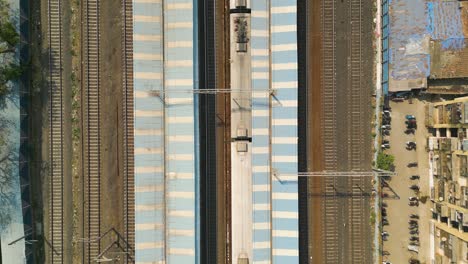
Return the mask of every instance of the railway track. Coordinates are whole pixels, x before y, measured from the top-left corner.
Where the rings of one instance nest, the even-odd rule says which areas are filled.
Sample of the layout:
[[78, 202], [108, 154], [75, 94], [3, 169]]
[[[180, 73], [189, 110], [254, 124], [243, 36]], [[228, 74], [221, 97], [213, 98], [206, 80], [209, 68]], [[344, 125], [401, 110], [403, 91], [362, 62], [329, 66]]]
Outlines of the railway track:
[[[362, 62], [364, 58], [362, 49], [363, 43], [363, 5], [362, 0], [350, 0], [348, 4], [350, 23], [350, 56], [349, 83], [350, 91], [348, 101], [348, 110], [350, 123], [349, 132], [349, 163], [348, 165], [350, 170], [367, 170], [370, 165], [363, 162], [366, 158], [365, 152], [368, 151], [365, 136], [368, 125], [365, 113], [367, 104], [364, 98], [368, 96], [365, 92], [365, 84], [362, 77], [363, 67]], [[371, 261], [366, 246], [368, 237], [366, 235], [369, 227], [367, 223], [368, 217], [367, 213], [369, 205], [369, 200], [367, 195], [363, 195], [363, 193], [369, 191], [369, 184], [368, 180], [361, 178], [351, 178], [348, 187], [354, 193], [348, 206], [349, 210], [348, 215], [350, 227], [349, 242], [349, 259], [354, 263], [367, 263]]]
[[352, 0], [348, 2], [350, 22], [350, 48], [349, 53], [351, 65], [349, 75], [349, 81], [350, 93], [348, 101], [349, 107], [348, 113], [350, 114], [349, 120], [351, 120], [350, 127], [350, 133], [349, 137], [350, 141], [350, 147], [349, 170], [361, 170], [362, 169], [363, 152], [360, 146], [364, 143], [363, 132], [362, 128], [364, 124], [361, 111], [362, 92], [362, 83], [361, 79], [362, 69], [362, 53], [361, 49], [362, 43], [362, 25], [362, 5], [361, 0]]
[[[133, 151], [134, 147], [133, 114], [133, 56], [133, 26], [132, 22], [133, 16], [132, 0], [122, 0], [123, 19], [122, 28], [123, 35], [122, 42], [123, 82], [123, 128], [124, 132], [123, 136], [124, 156], [123, 161], [124, 183], [124, 225], [125, 231], [124, 236], [127, 242], [126, 252], [133, 252], [130, 246], [134, 245], [135, 228], [134, 213], [134, 203], [135, 199], [134, 188], [134, 156]], [[124, 263], [134, 263], [134, 255], [128, 255]]]
[[49, 209], [49, 237], [52, 248], [50, 251], [50, 259], [51, 263], [63, 263], [64, 259], [63, 254], [64, 243], [63, 228], [64, 212], [63, 203], [63, 170], [64, 138], [63, 134], [64, 124], [63, 116], [64, 108], [62, 83], [63, 85], [62, 66], [63, 61], [62, 50], [62, 31], [61, 0], [48, 0], [48, 23], [50, 51], [49, 58], [49, 98], [50, 102], [49, 115], [49, 121], [50, 129], [49, 136], [50, 144], [49, 155], [50, 163], [49, 202], [50, 200]]
[[[336, 13], [334, 1], [326, 2], [322, 1], [321, 5], [322, 33], [322, 67], [323, 71], [322, 86], [323, 117], [321, 130], [324, 135], [323, 139], [324, 161], [324, 168], [327, 170], [337, 170], [337, 164], [336, 123], [336, 70], [336, 58], [335, 54], [336, 44], [335, 21], [335, 13]], [[339, 212], [338, 201], [336, 194], [337, 179], [334, 177], [325, 177], [322, 183], [322, 188], [327, 198], [323, 198], [322, 202], [323, 222], [327, 224], [321, 225], [322, 231], [321, 231], [325, 246], [322, 248], [324, 259], [329, 263], [339, 263], [339, 236], [337, 216]]]
[[[363, 67], [362, 61], [363, 57], [363, 9], [362, 0], [352, 0], [344, 3], [337, 1], [321, 1], [323, 77], [322, 84], [322, 105], [323, 117], [321, 130], [323, 134], [324, 166], [326, 170], [368, 171], [366, 160], [366, 130], [368, 126], [365, 112], [368, 105], [364, 99], [367, 95], [362, 75]], [[368, 179], [360, 177], [343, 178], [325, 177], [322, 186], [324, 197], [322, 201], [323, 223], [321, 230], [324, 243], [322, 250], [325, 263], [370, 263], [366, 242], [369, 199], [364, 193], [370, 189]], [[341, 192], [349, 193], [351, 197], [342, 197]], [[337, 36], [337, 31], [346, 32], [346, 35]], [[338, 124], [343, 133], [339, 134], [337, 130]], [[337, 117], [337, 113], [345, 114]]]
[[83, 248], [83, 263], [91, 263], [100, 251], [100, 243], [98, 239], [100, 235], [100, 147], [100, 102], [99, 98], [100, 76], [100, 60], [99, 29], [99, 0], [86, 0], [82, 2], [82, 15], [84, 23], [82, 28], [83, 46], [83, 57], [82, 61], [83, 73], [83, 84], [82, 95], [83, 113], [82, 117], [83, 163], [83, 177], [84, 175], [83, 198], [83, 223], [84, 237], [88, 239]]
[[[322, 65], [323, 73], [322, 84], [323, 88], [322, 93], [323, 111], [322, 130], [325, 135], [324, 140], [324, 165], [326, 170], [336, 170], [337, 160], [336, 131], [336, 88], [336, 59], [335, 54], [336, 44], [335, 21], [335, 7], [334, 0], [326, 3], [322, 2], [322, 31], [323, 41], [322, 45], [323, 49], [322, 60]], [[333, 112], [329, 110], [333, 108]]]

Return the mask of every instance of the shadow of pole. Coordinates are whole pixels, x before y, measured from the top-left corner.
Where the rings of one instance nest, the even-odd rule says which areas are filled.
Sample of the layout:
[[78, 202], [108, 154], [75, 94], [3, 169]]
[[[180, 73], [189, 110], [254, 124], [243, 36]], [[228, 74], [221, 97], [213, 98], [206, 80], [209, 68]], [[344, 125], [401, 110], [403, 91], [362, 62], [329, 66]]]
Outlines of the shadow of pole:
[[393, 192], [393, 196], [387, 197], [382, 197], [384, 198], [397, 199], [397, 200], [401, 199], [401, 198], [393, 188], [391, 187], [390, 186], [383, 178], [381, 181], [382, 188], [385, 187], [389, 189], [392, 194]]

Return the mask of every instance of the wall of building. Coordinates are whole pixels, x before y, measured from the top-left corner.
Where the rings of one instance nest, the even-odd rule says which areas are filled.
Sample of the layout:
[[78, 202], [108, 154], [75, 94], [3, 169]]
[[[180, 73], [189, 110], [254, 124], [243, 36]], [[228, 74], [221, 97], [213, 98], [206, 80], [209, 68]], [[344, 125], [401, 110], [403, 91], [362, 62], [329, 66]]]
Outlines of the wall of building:
[[466, 166], [461, 160], [468, 152], [462, 150], [462, 145], [461, 143], [466, 136], [461, 124], [455, 124], [451, 122], [449, 116], [453, 116], [452, 111], [463, 98], [458, 98], [451, 101], [446, 101], [429, 104], [426, 110], [426, 126], [434, 131], [434, 136], [428, 138], [429, 164], [430, 169], [429, 172], [431, 192], [431, 199], [433, 202], [433, 235], [431, 235], [431, 244], [433, 248], [433, 260], [437, 263], [466, 263], [467, 259], [467, 249], [468, 229], [466, 216], [468, 211], [467, 207], [468, 203], [467, 188], [467, 177], [461, 175], [462, 171], [462, 166]]
[[382, 35], [381, 34], [382, 43], [382, 47], [381, 51], [382, 53], [382, 89], [384, 96], [388, 95], [389, 87], [389, 57], [390, 53], [389, 44], [389, 35], [390, 31], [389, 16], [389, 0], [382, 0], [381, 4], [382, 8], [381, 7], [382, 13], [382, 17], [381, 21], [382, 21], [381, 29]]

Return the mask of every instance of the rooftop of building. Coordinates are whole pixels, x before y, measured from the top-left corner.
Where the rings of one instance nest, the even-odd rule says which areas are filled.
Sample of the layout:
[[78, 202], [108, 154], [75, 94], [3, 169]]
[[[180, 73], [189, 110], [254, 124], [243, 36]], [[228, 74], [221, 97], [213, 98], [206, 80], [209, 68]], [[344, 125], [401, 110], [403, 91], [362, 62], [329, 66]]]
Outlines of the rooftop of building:
[[[452, 38], [454, 39], [439, 40], [431, 41], [430, 46], [431, 66], [430, 79], [452, 79], [468, 77], [468, 69], [467, 65], [468, 59], [468, 39], [464, 38]], [[466, 80], [460, 84], [468, 85], [468, 81]]]
[[[390, 7], [390, 58], [389, 91], [394, 92], [431, 87], [436, 93], [463, 93], [468, 90], [466, 83], [456, 83], [456, 88], [446, 82], [432, 82], [432, 79], [449, 78], [459, 78], [468, 77], [468, 68], [463, 66], [463, 59], [468, 59], [468, 2], [462, 2], [454, 0], [444, 1], [412, 0], [393, 0]], [[425, 81], [430, 77], [429, 82]]]

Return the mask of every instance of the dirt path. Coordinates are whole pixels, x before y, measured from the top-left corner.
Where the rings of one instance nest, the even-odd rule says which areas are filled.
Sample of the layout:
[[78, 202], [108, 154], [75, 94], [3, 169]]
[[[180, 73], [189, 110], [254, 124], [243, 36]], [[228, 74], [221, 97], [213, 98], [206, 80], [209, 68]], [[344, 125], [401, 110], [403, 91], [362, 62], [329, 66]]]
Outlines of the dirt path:
[[[308, 123], [310, 124], [308, 138], [308, 171], [320, 171], [324, 169], [323, 164], [322, 136], [321, 132], [322, 114], [322, 103], [321, 99], [322, 95], [322, 47], [321, 24], [321, 0], [312, 0], [308, 6], [308, 23], [310, 30], [306, 33], [309, 35], [308, 70], [308, 103], [309, 110]], [[316, 243], [316, 241], [323, 241], [322, 232], [322, 201], [319, 196], [311, 195], [309, 199], [309, 253], [314, 263], [323, 263], [323, 247], [322, 243]], [[308, 180], [308, 194], [319, 194], [323, 193], [322, 186], [323, 177], [314, 177]]]
[[[395, 156], [396, 175], [392, 180], [388, 182], [391, 188], [396, 191], [400, 199], [383, 199], [388, 205], [387, 214], [389, 225], [384, 227], [384, 231], [389, 232], [389, 239], [383, 245], [383, 250], [388, 251], [390, 255], [384, 258], [393, 263], [406, 263], [410, 257], [418, 258], [422, 261], [429, 261], [429, 224], [431, 203], [429, 200], [424, 204], [420, 202], [419, 207], [412, 207], [408, 205], [408, 197], [412, 196], [416, 196], [415, 192], [409, 189], [408, 186], [414, 184], [419, 184], [421, 192], [420, 196], [429, 195], [428, 162], [425, 146], [427, 131], [424, 125], [424, 103], [418, 100], [413, 100], [413, 104], [409, 104], [407, 101], [400, 103], [391, 103], [392, 111], [392, 130], [389, 139], [391, 147], [387, 152]], [[408, 228], [409, 214], [419, 214], [419, 237], [421, 245], [419, 254], [409, 252], [407, 248], [410, 236]], [[412, 114], [416, 116], [418, 128], [415, 135], [408, 135], [404, 134], [405, 124], [405, 115]], [[417, 147], [417, 151], [409, 151], [405, 149], [405, 141], [416, 141]], [[408, 168], [407, 163], [418, 161], [418, 168]], [[420, 181], [412, 181], [408, 179], [412, 175], [420, 175]], [[391, 194], [390, 190], [384, 187], [384, 192]]]
[[[122, 92], [122, 13], [120, 1], [101, 1], [100, 8], [100, 59], [101, 63], [100, 68], [101, 72], [100, 87], [101, 143], [101, 233], [105, 232], [111, 228], [115, 228], [122, 236], [125, 232], [124, 221], [124, 210], [123, 153], [123, 130], [122, 105], [123, 101]], [[101, 248], [104, 248], [114, 242], [115, 237], [111, 236], [101, 241]]]
[[[216, 128], [216, 153], [219, 153], [216, 166], [217, 184], [217, 209], [217, 263], [230, 263], [230, 245], [225, 241], [231, 241], [228, 232], [230, 224], [229, 219], [230, 210], [226, 210], [230, 205], [230, 154], [230, 141], [231, 137], [230, 132], [230, 94], [218, 94], [216, 97], [216, 114], [219, 119], [217, 120], [218, 124]], [[216, 87], [229, 87], [230, 82], [229, 47], [229, 3], [222, 0], [216, 0], [215, 7], [216, 55], [216, 67], [217, 71], [216, 78]]]
[[[47, 108], [48, 97], [47, 94], [47, 81], [45, 77], [47, 76], [47, 68], [43, 67], [47, 61], [48, 56], [45, 51], [45, 46], [47, 43], [47, 22], [46, 18], [47, 14], [46, 5], [46, 1], [32, 1], [30, 7], [30, 38], [29, 49], [31, 56], [31, 84], [30, 93], [31, 97], [29, 114], [31, 122], [31, 129], [30, 133], [35, 136], [30, 138], [31, 149], [30, 158], [30, 169], [33, 215], [33, 221], [39, 224], [43, 230], [36, 230], [38, 236], [47, 232], [47, 220], [48, 214], [45, 206], [48, 199], [47, 192], [42, 192], [47, 186], [45, 183], [47, 155], [48, 143], [48, 129], [46, 125], [48, 113]], [[34, 252], [36, 261], [40, 263], [45, 261], [44, 243], [40, 242]]]

